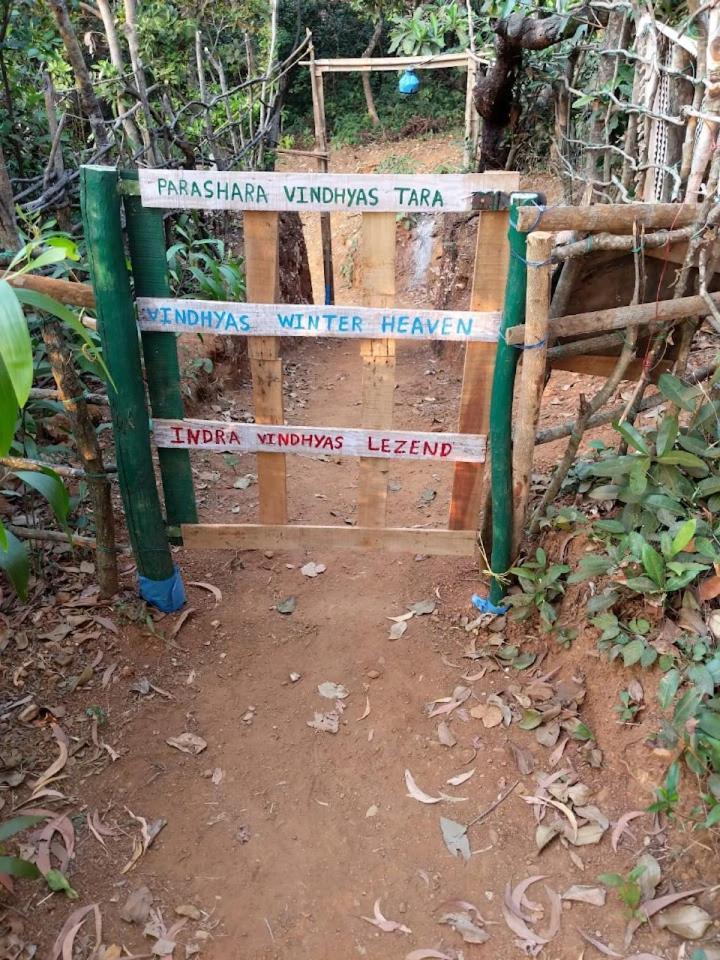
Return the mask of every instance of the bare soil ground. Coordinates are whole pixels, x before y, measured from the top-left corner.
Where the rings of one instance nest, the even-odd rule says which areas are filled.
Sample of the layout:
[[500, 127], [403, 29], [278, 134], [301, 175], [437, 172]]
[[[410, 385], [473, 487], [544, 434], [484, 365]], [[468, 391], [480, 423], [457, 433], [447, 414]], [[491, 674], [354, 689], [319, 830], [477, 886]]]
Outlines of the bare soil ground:
[[[179, 549], [176, 555], [186, 583], [210, 583], [220, 594], [189, 585], [190, 614], [151, 617], [134, 600], [132, 564], [127, 560], [123, 602], [106, 606], [84, 579], [77, 560], [58, 553], [38, 575], [32, 605], [23, 611], [6, 598], [0, 718], [3, 820], [31, 798], [33, 783], [59, 753], [52, 723], [67, 734], [70, 758], [47, 787], [60, 795], [36, 796], [32, 804], [68, 814], [77, 844], [67, 872], [81, 899], [75, 903], [26, 881], [0, 896], [23, 952], [1, 940], [0, 957], [31, 960], [34, 943], [45, 957], [71, 911], [97, 901], [103, 918], [103, 959], [167, 953], [157, 934], [175, 942], [177, 960], [198, 951], [208, 960], [319, 960], [354, 957], [387, 960], [427, 947], [451, 958], [509, 958], [533, 952], [552, 960], [599, 956], [578, 931], [612, 945], [617, 957], [647, 951], [667, 959], [679, 956], [680, 938], [647, 925], [623, 948], [626, 913], [612, 891], [603, 907], [567, 900], [553, 917], [554, 896], [539, 882], [528, 890], [530, 930], [559, 929], [546, 945], [512, 931], [502, 916], [506, 886], [538, 874], [557, 895], [575, 884], [593, 885], [599, 872], [626, 872], [644, 850], [653, 853], [663, 868], [663, 892], [714, 884], [717, 860], [712, 838], [677, 826], [660, 830], [650, 814], [636, 817], [613, 850], [609, 836], [623, 813], [645, 809], [671, 757], [645, 743], [661, 722], [649, 674], [608, 664], [596, 651], [596, 631], [584, 622], [584, 594], [576, 587], [564, 603], [563, 618], [580, 632], [567, 652], [545, 638], [534, 624], [476, 623], [470, 597], [480, 584], [472, 561], [371, 553], [193, 553]], [[288, 421], [351, 426], [359, 421], [360, 371], [357, 346], [344, 340], [294, 343], [285, 363]], [[417, 430], [454, 429], [463, 358], [458, 348], [437, 357], [427, 345], [398, 345], [396, 424]], [[351, 460], [288, 458], [290, 515], [295, 522], [353, 523], [358, 465]], [[538, 852], [535, 836], [538, 778], [565, 770], [565, 780], [587, 785], [585, 802], [610, 824], [598, 843], [576, 847], [566, 835]], [[251, 520], [257, 515], [254, 458], [194, 455], [200, 512], [204, 520]], [[392, 470], [389, 523], [440, 527], [447, 522], [450, 476], [433, 465], [398, 463]], [[518, 726], [525, 709], [544, 696], [559, 704], [571, 730], [575, 713], [593, 733], [593, 745], [561, 733], [554, 748], [539, 744], [534, 731]], [[544, 423], [571, 417], [589, 380], [560, 373], [545, 394]], [[449, 901], [472, 902], [486, 923], [487, 943], [470, 944], [439, 918], [460, 908]], [[402, 146], [419, 171], [453, 161], [461, 145], [444, 140], [418, 141]], [[634, 675], [646, 688], [647, 706], [636, 725], [618, 725], [614, 711], [619, 692]], [[333, 169], [373, 170], [398, 144], [360, 148], [333, 159]], [[465, 824], [487, 811], [468, 831], [471, 859], [452, 857], [442, 837], [441, 816]], [[246, 375], [239, 389], [225, 387], [213, 407], [234, 417], [252, 409]], [[412, 616], [399, 640], [388, 640], [392, 620], [418, 601], [433, 601], [433, 612]], [[119, 917], [129, 895], [145, 885], [152, 896], [134, 925]], [[349, 254], [356, 224], [351, 216], [335, 218], [336, 250]], [[505, 643], [536, 656], [531, 666], [520, 670], [495, 655]], [[166, 742], [184, 733], [196, 734], [208, 744], [199, 755], [185, 754]], [[412, 932], [385, 932], [367, 922], [378, 899], [383, 914]], [[75, 957], [87, 957], [94, 944], [90, 917], [75, 939]], [[510, 724], [485, 725], [491, 696], [499, 696]], [[426, 794], [452, 796], [429, 804], [408, 795], [406, 769]], [[318, 686], [328, 681], [347, 688], [339, 706], [319, 694]], [[165, 824], [144, 853], [140, 818]], [[336, 734], [310, 727], [316, 715], [336, 712]], [[338, 301], [352, 297], [351, 271], [338, 274]], [[464, 700], [449, 714], [428, 715], [452, 693]], [[314, 279], [319, 277], [319, 237], [308, 229]], [[399, 303], [418, 298], [401, 269]], [[544, 448], [540, 467], [552, 465], [562, 445]], [[310, 560], [326, 567], [312, 579], [299, 569]], [[456, 745], [442, 745], [438, 725], [445, 720]], [[569, 537], [564, 547], [574, 559], [586, 545]], [[716, 916], [716, 892], [712, 889], [701, 901]], [[38, 715], [19, 719], [28, 702], [42, 707]], [[7, 785], [12, 768], [25, 774], [21, 784]], [[447, 781], [471, 770], [474, 775], [456, 787]], [[276, 609], [292, 596], [293, 613]]]

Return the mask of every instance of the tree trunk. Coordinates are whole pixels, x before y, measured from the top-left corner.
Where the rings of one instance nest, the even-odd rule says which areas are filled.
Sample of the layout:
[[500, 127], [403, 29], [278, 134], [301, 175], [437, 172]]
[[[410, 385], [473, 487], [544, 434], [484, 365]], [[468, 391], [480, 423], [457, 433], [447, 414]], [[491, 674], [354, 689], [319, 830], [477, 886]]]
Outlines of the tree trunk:
[[[368, 72], [362, 72], [362, 81], [367, 110], [373, 125], [379, 125], [380, 122], [375, 105], [370, 80], [371, 74]], [[364, 57], [371, 57], [380, 38], [383, 27], [383, 18], [379, 17], [369, 42], [362, 55]]]
[[[109, 0], [97, 0], [100, 17], [102, 21], [107, 42], [111, 63], [121, 78], [124, 72], [124, 60], [116, 27], [115, 18]], [[123, 129], [130, 142], [131, 149], [134, 154], [142, 144], [140, 132], [133, 118], [129, 116], [124, 118], [122, 122]], [[118, 93], [117, 100], [118, 117], [124, 116], [128, 108], [127, 103], [122, 93]]]
[[74, 74], [76, 87], [82, 108], [89, 121], [97, 147], [104, 148], [110, 144], [100, 104], [94, 92], [91, 76], [71, 21], [67, 6], [67, 0], [47, 0], [56, 22], [69, 62]]
[[113, 514], [109, 480], [104, 468], [102, 454], [83, 394], [83, 386], [75, 370], [72, 356], [59, 321], [53, 320], [43, 324], [42, 334], [59, 397], [70, 419], [77, 450], [83, 462], [92, 505], [97, 538], [96, 572], [102, 596], [111, 597], [118, 590], [118, 577]]
[[559, 14], [541, 18], [536, 18], [516, 13], [500, 20], [495, 27], [495, 60], [484, 74], [479, 72], [474, 91], [475, 106], [483, 122], [483, 128], [477, 170], [504, 169], [508, 155], [508, 146], [505, 142], [506, 130], [517, 107], [514, 96], [515, 85], [521, 67], [524, 50], [542, 50], [572, 36], [579, 23], [588, 21], [599, 25], [597, 14], [592, 11], [591, 3], [587, 3], [573, 11], [571, 15]]
[[140, 53], [136, 17], [136, 0], [124, 0], [125, 20], [125, 32], [137, 91], [145, 119], [145, 127], [142, 131], [142, 137], [152, 165], [157, 165], [158, 160], [151, 132], [153, 124], [152, 115], [149, 104], [144, 67]]
[[0, 250], [15, 251], [21, 246], [16, 222], [14, 200], [12, 187], [6, 165], [1, 143], [0, 144]]

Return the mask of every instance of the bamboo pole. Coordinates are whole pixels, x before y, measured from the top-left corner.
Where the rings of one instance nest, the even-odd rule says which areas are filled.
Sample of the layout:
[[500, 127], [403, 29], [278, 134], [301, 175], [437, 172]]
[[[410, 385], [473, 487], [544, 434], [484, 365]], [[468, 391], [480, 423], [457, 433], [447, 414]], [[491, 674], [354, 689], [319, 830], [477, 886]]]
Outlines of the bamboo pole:
[[522, 233], [538, 229], [550, 232], [567, 230], [585, 232], [632, 233], [634, 224], [655, 229], [670, 229], [687, 226], [695, 222], [701, 207], [697, 204], [643, 203], [622, 204], [595, 204], [587, 206], [529, 207], [519, 212], [518, 228]]
[[[665, 321], [681, 320], [704, 315], [710, 312], [707, 301], [700, 295], [668, 300], [606, 309], [551, 319], [548, 334], [551, 339], [588, 334]], [[525, 326], [517, 326], [507, 332], [507, 343], [520, 346], [525, 340]], [[720, 292], [708, 295], [716, 305], [720, 305]]]
[[140, 575], [154, 581], [169, 580], [174, 574], [174, 567], [157, 491], [151, 453], [148, 419], [136, 322], [122, 236], [120, 201], [117, 170], [108, 167], [84, 166], [80, 170], [83, 222], [97, 306], [103, 352], [113, 383], [107, 385], [113, 423], [120, 487], [126, 514], [127, 527]]
[[[138, 196], [124, 196], [124, 203], [130, 255], [136, 296], [165, 297], [170, 294], [167, 268], [165, 236], [161, 211], [143, 207]], [[184, 419], [184, 406], [180, 390], [180, 374], [176, 338], [162, 332], [144, 332], [140, 335], [152, 414], [156, 418]], [[197, 523], [197, 513], [189, 452], [185, 450], [160, 449], [158, 455], [168, 526], [175, 527], [183, 523]]]
[[60, 321], [53, 319], [42, 324], [42, 335], [51, 369], [58, 391], [59, 397], [70, 420], [71, 428], [78, 453], [84, 464], [87, 484], [92, 503], [97, 543], [96, 573], [101, 596], [112, 597], [118, 591], [118, 575], [115, 551], [115, 532], [110, 483], [104, 468], [102, 453], [95, 430], [88, 412], [82, 384], [75, 370], [72, 354], [64, 337]]
[[551, 266], [545, 263], [552, 248], [553, 234], [538, 233], [529, 235], [527, 243], [527, 258], [529, 266], [537, 261], [543, 265], [528, 269], [526, 296], [526, 338], [522, 359], [519, 391], [514, 419], [517, 425], [514, 438], [512, 475], [513, 479], [513, 556], [518, 552], [522, 539], [530, 493], [530, 487], [536, 432], [545, 378], [550, 301]]

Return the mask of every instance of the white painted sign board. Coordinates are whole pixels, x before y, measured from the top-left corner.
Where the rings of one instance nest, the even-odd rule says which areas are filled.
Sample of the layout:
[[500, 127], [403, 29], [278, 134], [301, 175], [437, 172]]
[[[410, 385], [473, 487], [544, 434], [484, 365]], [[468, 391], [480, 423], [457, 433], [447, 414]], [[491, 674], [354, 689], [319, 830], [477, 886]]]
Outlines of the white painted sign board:
[[318, 307], [306, 304], [255, 304], [184, 299], [137, 298], [138, 322], [141, 330], [180, 333], [210, 333], [223, 336], [270, 336], [364, 338], [497, 342], [502, 314], [498, 312], [439, 311], [416, 308], [382, 308], [355, 306], [332, 306]]
[[486, 438], [480, 434], [422, 433], [408, 431], [302, 426], [267, 425], [197, 420], [153, 419], [153, 434], [157, 447], [171, 449], [199, 449], [248, 453], [293, 453], [312, 457], [324, 454], [344, 456], [453, 462], [458, 461], [481, 463], [485, 460]]
[[211, 170], [168, 170], [143, 168], [138, 171], [142, 206], [177, 209], [248, 210], [313, 212], [318, 211], [437, 213], [471, 211], [473, 192], [488, 190], [513, 190], [517, 188], [517, 173], [384, 175], [380, 174], [338, 174], [286, 172], [234, 172]]

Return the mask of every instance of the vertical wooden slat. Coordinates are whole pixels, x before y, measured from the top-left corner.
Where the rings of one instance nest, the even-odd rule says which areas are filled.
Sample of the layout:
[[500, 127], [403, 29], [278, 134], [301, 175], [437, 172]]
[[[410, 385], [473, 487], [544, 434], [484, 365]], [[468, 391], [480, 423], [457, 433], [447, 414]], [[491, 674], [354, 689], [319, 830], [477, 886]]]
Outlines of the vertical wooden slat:
[[[473, 310], [502, 310], [509, 262], [509, 251], [507, 237], [509, 212], [481, 212], [478, 228], [470, 307]], [[467, 344], [466, 348], [458, 432], [487, 434], [489, 430], [490, 400], [496, 348], [495, 344], [475, 342]], [[455, 467], [449, 521], [449, 529], [477, 529], [483, 490], [484, 464], [457, 463]]]
[[529, 498], [536, 432], [545, 378], [550, 298], [551, 265], [532, 267], [533, 262], [544, 262], [551, 254], [553, 237], [550, 233], [533, 233], [528, 236], [527, 247], [528, 270], [526, 295], [525, 348], [523, 352], [519, 391], [514, 419], [515, 431], [513, 450], [513, 555], [517, 552], [521, 542]]
[[[362, 218], [360, 256], [363, 304], [370, 306], [392, 306], [395, 293], [395, 213], [365, 213]], [[366, 428], [388, 428], [392, 426], [395, 379], [395, 341], [390, 339], [360, 341], [363, 366], [362, 387], [362, 426]], [[390, 462], [372, 458], [361, 458], [359, 476], [358, 522], [360, 526], [381, 527], [386, 524], [387, 484]]]
[[[323, 74], [315, 66], [314, 46], [310, 44], [310, 75], [314, 122], [316, 151], [322, 154], [317, 157], [316, 163], [318, 171], [327, 174], [329, 166], [327, 129], [324, 98], [324, 83]], [[330, 213], [320, 213], [321, 240], [323, 255], [324, 286], [325, 304], [331, 304], [335, 301], [331, 226]]]
[[[278, 213], [246, 211], [244, 215], [244, 238], [247, 296], [248, 302], [269, 303], [277, 302], [279, 294], [278, 229]], [[247, 341], [253, 388], [254, 414], [257, 423], [284, 423], [282, 383], [282, 362], [279, 351], [279, 337], [249, 337]], [[257, 454], [259, 497], [259, 518], [262, 523], [287, 523], [286, 463], [284, 454]]]

